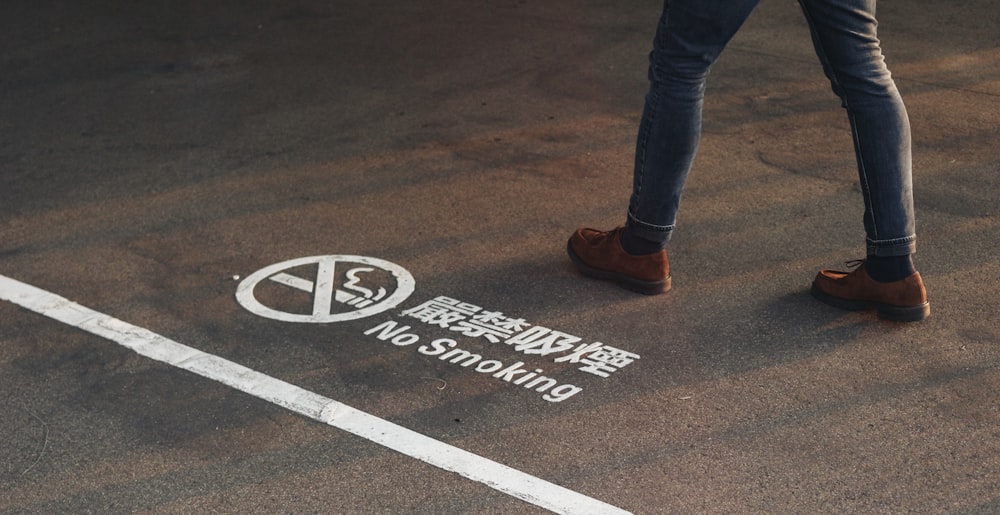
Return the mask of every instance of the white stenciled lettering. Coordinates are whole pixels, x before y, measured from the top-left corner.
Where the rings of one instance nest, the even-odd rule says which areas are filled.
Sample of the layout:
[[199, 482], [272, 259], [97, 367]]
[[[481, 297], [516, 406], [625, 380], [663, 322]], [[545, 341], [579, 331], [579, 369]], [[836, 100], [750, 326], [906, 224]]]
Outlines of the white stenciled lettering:
[[623, 367], [628, 365], [639, 359], [640, 355], [597, 342], [587, 345], [580, 345], [573, 353], [554, 359], [555, 362], [583, 363], [579, 370], [603, 377], [608, 377], [612, 373]]
[[507, 340], [506, 343], [514, 346], [515, 350], [528, 354], [547, 355], [572, 349], [577, 342], [582, 341], [579, 337], [540, 326], [535, 326]]
[[[493, 343], [505, 343], [517, 351], [529, 355], [553, 356], [556, 363], [580, 363], [578, 370], [605, 378], [639, 359], [640, 355], [597, 342], [582, 345], [580, 337], [541, 326], [534, 326], [522, 318], [510, 317], [501, 312], [488, 309], [447, 296], [438, 296], [415, 307], [402, 311], [400, 315], [471, 338], [480, 338]], [[513, 372], [518, 375], [525, 372]]]
[[552, 402], [560, 402], [582, 391], [582, 388], [568, 384], [563, 384], [553, 389], [541, 397], [545, 400]]
[[409, 345], [419, 340], [419, 336], [412, 333], [406, 333], [410, 328], [410, 326], [402, 326], [397, 328], [398, 324], [394, 321], [387, 321], [364, 332], [364, 334], [369, 335], [378, 332], [375, 336], [380, 340], [385, 341], [390, 340], [394, 345], [401, 346]]
[[415, 318], [427, 324], [436, 325], [443, 328], [447, 328], [457, 322], [464, 320], [470, 315], [479, 311], [480, 307], [458, 301], [448, 297], [441, 296], [413, 308], [403, 311], [402, 315]]
[[519, 375], [527, 371], [521, 368], [525, 363], [519, 361], [514, 364], [494, 374], [493, 377], [500, 379], [507, 382], [512, 382], [515, 376]]
[[[560, 384], [557, 379], [543, 375], [544, 371], [540, 368], [528, 369], [521, 360], [507, 366], [501, 361], [492, 359], [484, 359], [483, 355], [458, 347], [456, 340], [448, 338], [439, 338], [416, 348], [418, 353], [427, 356], [436, 356], [438, 360], [486, 374], [490, 374], [494, 378], [543, 394], [542, 399], [549, 402], [560, 402], [580, 392], [582, 388], [569, 384]], [[387, 321], [364, 332], [364, 334], [375, 336], [378, 340], [390, 342], [398, 346], [410, 345], [420, 339], [417, 335], [409, 332], [410, 326], [405, 325], [401, 326], [394, 321]], [[537, 330], [528, 342], [532, 342], [552, 337], [557, 338], [566, 338], [567, 334], [542, 328], [544, 332]]]
[[475, 354], [465, 350], [456, 348], [439, 357], [442, 360], [447, 360], [454, 364], [459, 364], [464, 367], [467, 367], [477, 363], [482, 360], [482, 356], [478, 354]]
[[425, 355], [432, 356], [439, 355], [447, 351], [449, 347], [454, 347], [458, 344], [454, 340], [448, 339], [438, 339], [431, 342], [429, 348], [427, 345], [423, 345], [418, 348], [418, 352]]
[[503, 363], [499, 361], [495, 360], [483, 360], [475, 367], [475, 371], [482, 373], [492, 373], [498, 370], [503, 367]]
[[513, 381], [513, 383], [518, 385], [522, 384], [533, 377], [543, 372], [541, 369], [535, 369], [535, 372], [530, 372], [519, 378]]

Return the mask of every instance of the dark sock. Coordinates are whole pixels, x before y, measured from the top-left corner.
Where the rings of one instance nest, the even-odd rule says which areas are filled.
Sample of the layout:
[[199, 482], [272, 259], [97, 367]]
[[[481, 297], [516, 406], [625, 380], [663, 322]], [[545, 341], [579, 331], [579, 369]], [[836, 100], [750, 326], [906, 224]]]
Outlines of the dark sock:
[[916, 272], [912, 260], [912, 255], [908, 254], [901, 256], [867, 256], [865, 263], [865, 268], [868, 273], [875, 281], [882, 282], [894, 282], [905, 278]]
[[638, 256], [656, 253], [663, 249], [663, 243], [648, 240], [637, 236], [626, 226], [621, 235], [621, 241], [623, 249], [629, 254]]

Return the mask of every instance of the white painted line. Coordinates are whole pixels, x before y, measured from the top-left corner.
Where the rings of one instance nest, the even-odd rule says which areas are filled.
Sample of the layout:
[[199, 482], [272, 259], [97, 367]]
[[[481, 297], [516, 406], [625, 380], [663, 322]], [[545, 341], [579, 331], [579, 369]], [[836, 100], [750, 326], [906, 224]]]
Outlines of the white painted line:
[[292, 287], [309, 293], [313, 293], [314, 286], [313, 282], [282, 272], [268, 278], [272, 281]]
[[332, 257], [327, 257], [319, 261], [316, 279], [314, 297], [313, 316], [329, 316], [334, 295], [336, 262]]
[[203, 376], [318, 421], [351, 433], [445, 470], [450, 471], [532, 504], [558, 513], [573, 514], [622, 514], [627, 512], [611, 505], [431, 438], [333, 400], [219, 357], [179, 343], [140, 327], [129, 324], [28, 284], [0, 275], [0, 298], [55, 320], [118, 343], [144, 356]]

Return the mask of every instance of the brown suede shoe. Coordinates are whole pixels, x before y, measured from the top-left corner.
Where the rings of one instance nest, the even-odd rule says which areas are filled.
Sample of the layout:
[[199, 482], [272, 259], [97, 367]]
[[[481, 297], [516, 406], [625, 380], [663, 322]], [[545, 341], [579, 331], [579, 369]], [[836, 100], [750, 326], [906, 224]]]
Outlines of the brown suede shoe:
[[820, 271], [813, 282], [811, 292], [815, 298], [836, 307], [849, 310], [862, 310], [875, 309], [879, 318], [906, 322], [923, 320], [929, 316], [930, 309], [925, 288], [919, 273], [915, 273], [904, 279], [888, 283], [878, 282], [871, 278], [865, 269], [864, 262], [860, 261], [858, 267], [849, 272], [826, 270]]
[[671, 283], [668, 258], [665, 249], [653, 254], [638, 256], [628, 254], [622, 247], [620, 238], [623, 226], [610, 231], [603, 231], [587, 228], [578, 229], [569, 240], [567, 250], [572, 262], [586, 275], [600, 279], [613, 280], [621, 286], [640, 293], [652, 295], [662, 293], [670, 289]]

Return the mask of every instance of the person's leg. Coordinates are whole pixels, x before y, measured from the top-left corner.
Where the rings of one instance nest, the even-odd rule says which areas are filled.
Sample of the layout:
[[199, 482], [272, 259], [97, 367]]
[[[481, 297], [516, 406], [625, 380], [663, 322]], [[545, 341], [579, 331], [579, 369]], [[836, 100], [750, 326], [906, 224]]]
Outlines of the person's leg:
[[909, 256], [915, 249], [915, 230], [912, 185], [910, 125], [905, 107], [884, 60], [876, 30], [875, 0], [800, 0], [811, 30], [815, 48], [826, 74], [847, 112], [852, 131], [861, 187], [865, 204], [864, 225], [867, 236], [867, 255], [875, 258]]
[[702, 107], [707, 76], [713, 63], [756, 5], [759, 0], [666, 0], [658, 25], [648, 69], [649, 87], [638, 132], [635, 154], [633, 183], [624, 238], [627, 246], [631, 237], [646, 242], [645, 250], [656, 250], [668, 241], [673, 230], [683, 188], [700, 140]]
[[875, 309], [880, 317], [900, 321], [914, 321], [926, 318], [930, 311], [926, 291], [919, 273], [914, 270], [911, 256], [915, 249], [915, 227], [912, 186], [911, 139], [908, 116], [900, 95], [885, 63], [877, 35], [876, 0], [799, 0], [809, 25], [816, 51], [825, 72], [847, 112], [852, 132], [860, 181], [865, 207], [863, 222], [867, 237], [866, 259], [851, 272], [822, 270], [813, 282], [812, 294], [821, 300], [835, 306], [852, 310]]
[[698, 145], [701, 129], [701, 112], [706, 78], [712, 64], [759, 0], [665, 0], [650, 57], [648, 72], [650, 85], [637, 138], [634, 171], [634, 188], [630, 199], [626, 226], [607, 231], [583, 228], [577, 230], [567, 243], [567, 251], [574, 264], [585, 274], [596, 278], [612, 280], [624, 287], [648, 294], [661, 293], [670, 289], [671, 281], [668, 258], [664, 246], [672, 232], [682, 190]]

